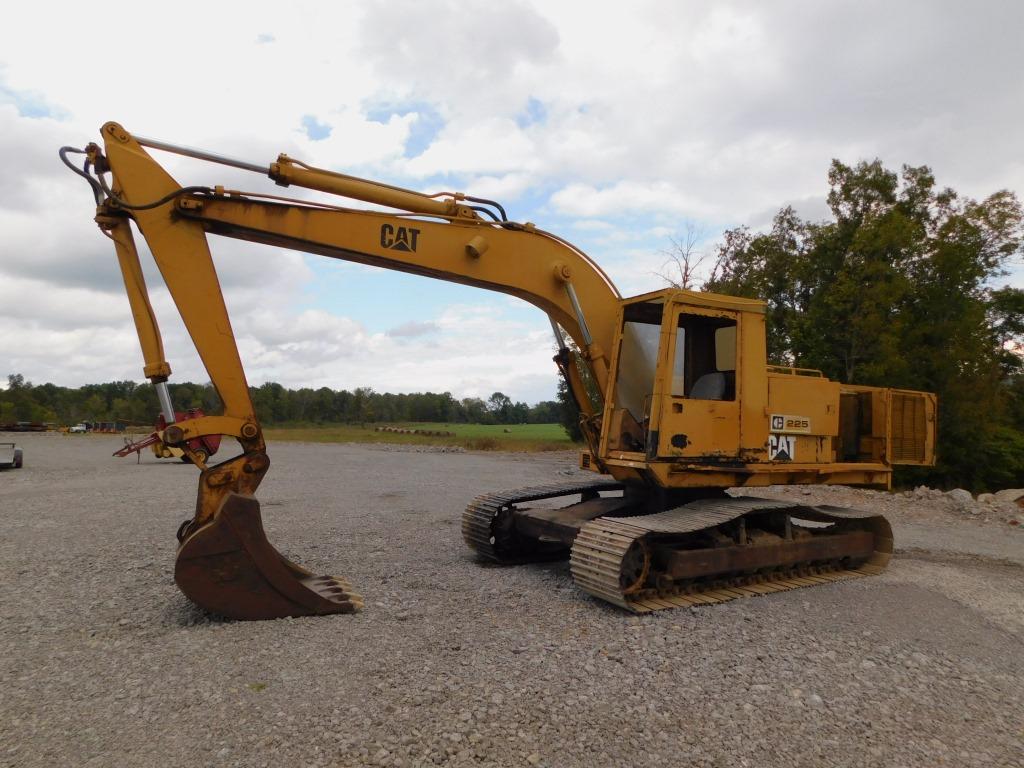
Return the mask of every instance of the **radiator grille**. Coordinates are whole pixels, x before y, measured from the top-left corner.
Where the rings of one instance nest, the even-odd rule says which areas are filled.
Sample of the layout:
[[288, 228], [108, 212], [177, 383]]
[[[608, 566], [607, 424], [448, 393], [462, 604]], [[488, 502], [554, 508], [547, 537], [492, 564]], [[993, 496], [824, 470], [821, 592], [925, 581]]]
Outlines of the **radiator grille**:
[[926, 460], [927, 436], [927, 415], [925, 397], [917, 394], [892, 393], [892, 463], [909, 462], [922, 462]]

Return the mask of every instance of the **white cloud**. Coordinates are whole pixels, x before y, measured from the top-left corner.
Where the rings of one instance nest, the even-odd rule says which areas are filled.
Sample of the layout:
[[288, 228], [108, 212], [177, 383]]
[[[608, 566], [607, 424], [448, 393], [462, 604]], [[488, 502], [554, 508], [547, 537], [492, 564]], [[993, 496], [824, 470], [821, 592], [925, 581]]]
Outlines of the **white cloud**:
[[404, 171], [416, 176], [425, 176], [450, 173], [468, 173], [501, 174], [519, 170], [530, 170], [536, 163], [532, 142], [517, 126], [512, 119], [500, 119], [456, 121], [449, 123], [435, 142], [424, 152], [404, 164]]
[[436, 322], [428, 322], [408, 321], [392, 328], [387, 331], [387, 335], [396, 338], [417, 338], [429, 335], [437, 331], [439, 327]]
[[466, 181], [465, 188], [467, 193], [477, 197], [481, 197], [495, 200], [499, 202], [506, 201], [514, 201], [531, 188], [533, 180], [529, 174], [515, 172], [511, 172], [500, 176], [488, 175], [471, 177]]
[[[1024, 24], [1024, 5], [1009, 3], [906, 2], [811, 3], [792, 0], [768, 6], [735, 2], [456, 2], [280, 3], [263, 1], [207, 4], [202, 21], [144, 6], [102, 18], [103, 47], [78, 24], [52, 24], [53, 17], [81, 15], [76, 3], [22, 4], [17, 23], [0, 27], [0, 233], [0, 370], [69, 384], [139, 375], [141, 365], [112, 249], [91, 222], [92, 202], [87, 186], [56, 161], [57, 147], [97, 140], [101, 123], [116, 118], [132, 131], [267, 164], [282, 151], [314, 164], [412, 185], [458, 185], [473, 194], [511, 202], [509, 215], [555, 230], [546, 220], [560, 216], [581, 246], [596, 255], [627, 294], [656, 287], [661, 248], [685, 219], [711, 226], [764, 225], [781, 205], [792, 202], [805, 216], [824, 216], [825, 173], [831, 157], [932, 165], [940, 183], [977, 197], [1003, 187], [1024, 190], [1024, 165], [1016, 145], [1024, 113], [1024, 49], [1017, 39]], [[517, 398], [555, 386], [544, 323], [518, 325], [485, 300], [420, 319], [438, 330], [422, 336], [403, 335], [387, 320], [387, 295], [373, 315], [346, 315], [302, 306], [316, 278], [302, 256], [223, 239], [212, 247], [251, 379], [402, 390], [431, 387], [486, 395], [498, 388]], [[140, 239], [146, 270], [177, 377], [205, 378]], [[273, 183], [252, 174], [161, 154], [158, 159], [183, 183], [218, 184], [282, 194]], [[314, 141], [302, 127], [306, 115], [331, 133]], [[373, 107], [396, 105], [395, 113], [382, 118]], [[410, 158], [412, 140], [428, 144]]]
[[669, 182], [665, 181], [646, 183], [623, 181], [602, 189], [597, 189], [591, 185], [575, 183], [569, 185], [551, 195], [551, 201], [559, 212], [569, 216], [598, 217], [640, 211], [684, 215], [702, 206], [698, 198], [689, 196]]

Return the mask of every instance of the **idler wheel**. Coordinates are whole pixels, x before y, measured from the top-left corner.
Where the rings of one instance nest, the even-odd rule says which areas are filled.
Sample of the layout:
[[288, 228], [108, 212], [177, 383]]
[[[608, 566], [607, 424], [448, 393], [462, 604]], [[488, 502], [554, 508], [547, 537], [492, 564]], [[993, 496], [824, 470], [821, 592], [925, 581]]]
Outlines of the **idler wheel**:
[[632, 542], [629, 548], [623, 557], [620, 568], [620, 583], [623, 594], [633, 594], [643, 588], [649, 574], [651, 561], [649, 550], [641, 539]]

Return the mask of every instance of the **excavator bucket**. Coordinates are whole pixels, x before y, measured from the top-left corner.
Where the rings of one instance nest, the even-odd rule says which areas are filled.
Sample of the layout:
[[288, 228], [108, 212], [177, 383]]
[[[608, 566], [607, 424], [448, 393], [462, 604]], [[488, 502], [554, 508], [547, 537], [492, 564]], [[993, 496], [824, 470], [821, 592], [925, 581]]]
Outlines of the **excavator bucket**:
[[175, 567], [175, 580], [182, 592], [199, 606], [211, 612], [235, 619], [254, 620], [354, 612], [363, 607], [362, 598], [352, 592], [348, 582], [332, 576], [318, 576], [284, 558], [267, 540], [262, 524], [259, 502], [251, 495], [228, 493], [210, 522], [185, 533], [178, 550]]

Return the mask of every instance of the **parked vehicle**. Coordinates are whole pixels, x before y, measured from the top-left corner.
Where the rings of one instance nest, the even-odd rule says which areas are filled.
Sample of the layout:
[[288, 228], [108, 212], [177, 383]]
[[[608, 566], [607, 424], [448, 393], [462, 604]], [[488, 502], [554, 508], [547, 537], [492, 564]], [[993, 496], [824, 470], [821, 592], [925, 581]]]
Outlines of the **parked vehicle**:
[[17, 447], [15, 443], [11, 442], [4, 442], [0, 444], [0, 469], [21, 468], [23, 463], [23, 453], [22, 449]]

